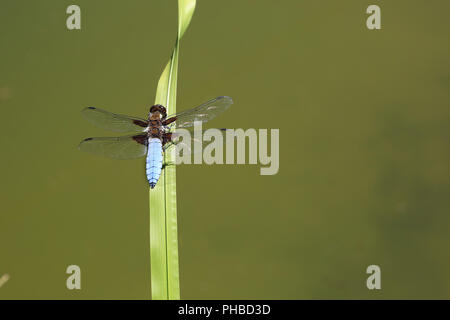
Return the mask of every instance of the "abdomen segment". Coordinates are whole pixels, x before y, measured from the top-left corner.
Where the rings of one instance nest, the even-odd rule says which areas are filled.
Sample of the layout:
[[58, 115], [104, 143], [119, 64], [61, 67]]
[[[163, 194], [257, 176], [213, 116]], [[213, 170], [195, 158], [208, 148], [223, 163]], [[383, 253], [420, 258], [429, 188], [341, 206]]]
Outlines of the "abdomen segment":
[[146, 172], [147, 178], [151, 188], [153, 189], [158, 181], [160, 177], [162, 169], [163, 154], [162, 153], [162, 144], [160, 138], [149, 138], [148, 149], [146, 161]]

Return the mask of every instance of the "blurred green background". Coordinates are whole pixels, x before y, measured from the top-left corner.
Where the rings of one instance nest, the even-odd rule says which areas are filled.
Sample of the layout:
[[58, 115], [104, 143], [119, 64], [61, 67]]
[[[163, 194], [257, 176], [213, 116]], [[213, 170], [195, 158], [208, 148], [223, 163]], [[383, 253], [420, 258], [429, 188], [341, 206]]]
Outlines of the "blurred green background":
[[[257, 165], [181, 165], [177, 172], [181, 297], [187, 299], [371, 299], [450, 298], [450, 195], [450, 129], [450, 85], [449, 0], [422, 1], [270, 1], [230, 0], [225, 2], [198, 0], [192, 23], [181, 44], [177, 110], [181, 111], [221, 94], [232, 96], [236, 104], [209, 126], [236, 128], [280, 128], [280, 172], [273, 176], [260, 176]], [[29, 299], [150, 299], [148, 187], [145, 177], [144, 160], [116, 161], [87, 155], [76, 149], [80, 139], [91, 136], [114, 135], [89, 125], [80, 115], [81, 108], [95, 106], [115, 112], [145, 117], [154, 99], [157, 81], [171, 51], [177, 28], [177, 5], [175, 0], [89, 1], [44, 0], [38, 1], [0, 0], [0, 59], [1, 153], [0, 275], [9, 274], [11, 279], [0, 288], [0, 299], [24, 298]], [[82, 267], [82, 290], [66, 290], [66, 267], [72, 263]], [[366, 286], [366, 268], [373, 263], [382, 267], [382, 290], [369, 291]], [[381, 6], [382, 30], [372, 32], [366, 28], [366, 9], [371, 3]], [[66, 7], [75, 2], [81, 7], [82, 30], [66, 30]]]

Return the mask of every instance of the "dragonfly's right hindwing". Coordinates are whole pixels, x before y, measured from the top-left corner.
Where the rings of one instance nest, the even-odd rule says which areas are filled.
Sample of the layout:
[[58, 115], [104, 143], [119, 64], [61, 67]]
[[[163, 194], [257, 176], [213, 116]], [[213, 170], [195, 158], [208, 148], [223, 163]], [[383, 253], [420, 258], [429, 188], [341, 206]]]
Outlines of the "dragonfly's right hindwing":
[[103, 137], [87, 138], [80, 143], [79, 148], [82, 151], [115, 159], [132, 159], [146, 156], [147, 150], [147, 144], [146, 142], [147, 134], [139, 134], [137, 135], [133, 135], [117, 137]]

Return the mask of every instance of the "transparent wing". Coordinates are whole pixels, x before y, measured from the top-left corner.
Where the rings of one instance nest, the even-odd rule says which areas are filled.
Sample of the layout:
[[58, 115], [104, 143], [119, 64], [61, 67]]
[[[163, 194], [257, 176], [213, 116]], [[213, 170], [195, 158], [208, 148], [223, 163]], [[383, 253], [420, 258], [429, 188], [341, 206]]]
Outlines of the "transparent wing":
[[79, 148], [82, 151], [115, 159], [132, 159], [145, 156], [147, 151], [147, 134], [142, 134], [140, 135], [133, 135], [118, 137], [105, 137], [87, 138], [80, 143]]
[[[215, 138], [208, 140], [203, 140], [202, 137], [196, 137], [190, 132], [185, 129], [177, 130], [172, 133], [172, 140], [164, 145], [163, 149], [164, 151], [172, 147], [177, 147], [177, 152], [181, 152], [189, 154], [194, 154], [201, 153], [205, 147], [211, 143]], [[215, 129], [221, 132], [222, 136], [227, 129]], [[205, 135], [203, 131], [202, 136]], [[223, 139], [223, 143], [225, 143]]]
[[124, 115], [116, 114], [98, 108], [92, 107], [88, 107], [82, 110], [83, 116], [90, 122], [95, 125], [101, 128], [109, 130], [115, 132], [142, 132], [146, 128], [148, 124], [146, 120], [140, 118], [132, 117]]
[[206, 122], [214, 118], [218, 115], [224, 112], [233, 102], [232, 98], [225, 96], [221, 96], [207, 102], [194, 108], [176, 114], [168, 117], [168, 119], [176, 117], [175, 124], [170, 127], [183, 128], [194, 126], [194, 122]]
[[206, 142], [202, 141], [201, 139], [197, 139], [193, 137], [189, 137], [184, 139], [175, 138], [171, 142], [167, 143], [163, 146], [163, 151], [165, 151], [170, 148], [175, 147], [178, 153], [179, 152], [180, 152], [188, 154], [196, 154], [201, 152], [205, 144], [206, 146]]

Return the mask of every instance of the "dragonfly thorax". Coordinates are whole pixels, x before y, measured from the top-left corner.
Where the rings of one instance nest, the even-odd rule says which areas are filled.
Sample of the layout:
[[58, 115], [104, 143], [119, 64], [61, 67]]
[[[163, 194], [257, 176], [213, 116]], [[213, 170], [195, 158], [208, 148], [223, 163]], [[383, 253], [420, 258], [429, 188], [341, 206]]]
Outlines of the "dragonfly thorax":
[[160, 138], [162, 137], [161, 128], [159, 127], [151, 127], [149, 131], [149, 132], [151, 136], [156, 138]]

